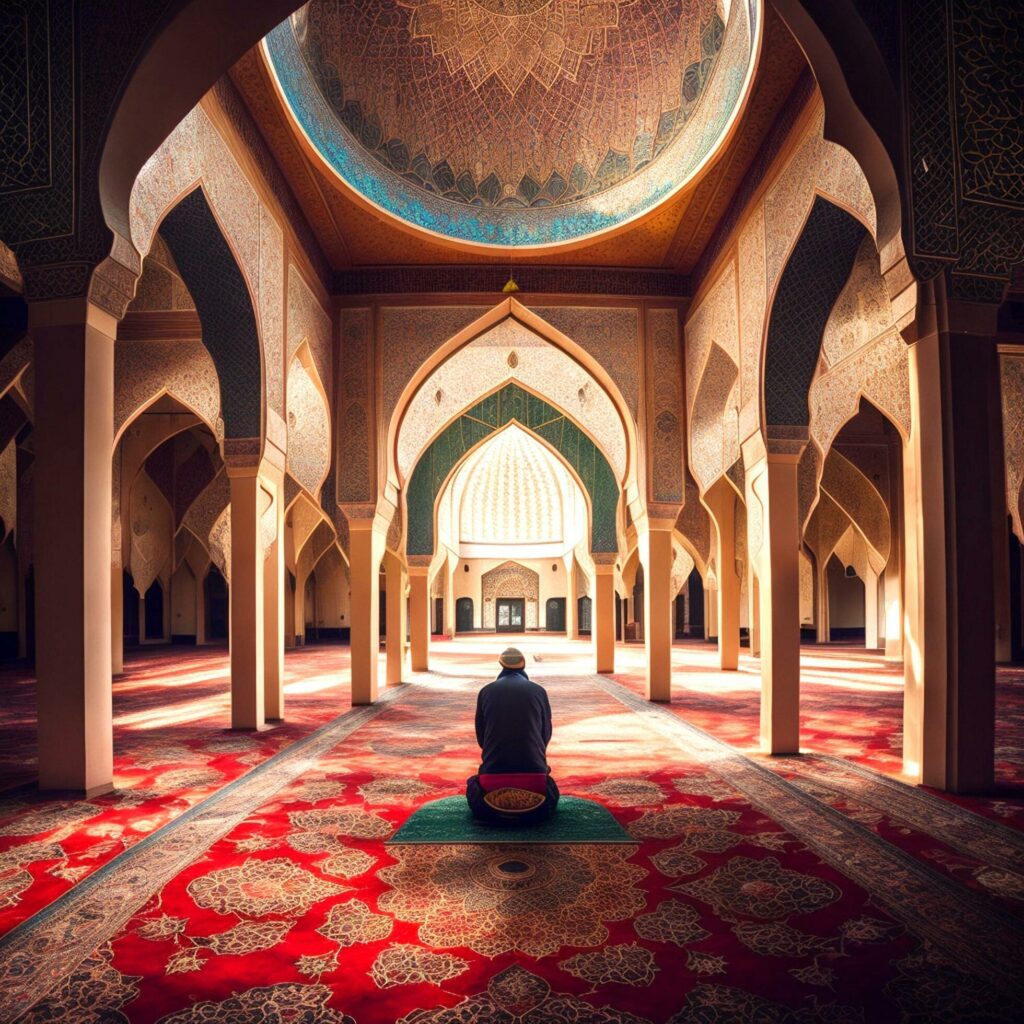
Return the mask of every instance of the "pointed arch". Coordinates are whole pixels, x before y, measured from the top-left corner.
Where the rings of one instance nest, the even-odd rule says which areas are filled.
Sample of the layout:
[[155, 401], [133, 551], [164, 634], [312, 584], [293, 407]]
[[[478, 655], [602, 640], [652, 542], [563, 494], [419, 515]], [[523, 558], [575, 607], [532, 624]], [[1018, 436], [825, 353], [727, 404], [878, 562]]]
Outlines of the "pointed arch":
[[[581, 346], [511, 296], [455, 334], [426, 359], [402, 390], [389, 417], [386, 447], [386, 468], [389, 487], [397, 491], [405, 481], [399, 470], [398, 441], [408, 412], [414, 400], [435, 371], [463, 349], [507, 320], [512, 320], [577, 363], [613, 406], [617, 428], [621, 430], [624, 442], [625, 458], [621, 481], [630, 502], [637, 498], [638, 440], [636, 426], [623, 395], [603, 366]], [[498, 385], [514, 378], [514, 374], [508, 374]]]
[[262, 439], [265, 407], [265, 370], [255, 302], [246, 277], [207, 199], [203, 186], [199, 184], [184, 196], [164, 217], [160, 230], [195, 304], [202, 327], [203, 342], [212, 357], [218, 375], [225, 437], [231, 439]]
[[823, 333], [831, 310], [850, 275], [858, 249], [867, 230], [862, 223], [845, 210], [818, 194], [782, 272], [771, 306], [766, 333], [763, 379], [763, 421], [770, 432], [773, 427], [807, 427], [810, 419], [808, 396], [818, 361]]
[[509, 383], [480, 399], [447, 425], [420, 456], [410, 476], [406, 492], [406, 550], [409, 555], [433, 555], [436, 527], [436, 499], [453, 472], [469, 454], [501, 428], [514, 422], [544, 443], [574, 474], [590, 504], [591, 550], [609, 552], [618, 551], [618, 512], [619, 484], [608, 463], [596, 445], [568, 415], [517, 384]]
[[317, 499], [328, 473], [331, 461], [331, 439], [333, 435], [329, 399], [312, 354], [308, 340], [303, 337], [289, 362], [286, 383], [287, 465], [292, 478]]

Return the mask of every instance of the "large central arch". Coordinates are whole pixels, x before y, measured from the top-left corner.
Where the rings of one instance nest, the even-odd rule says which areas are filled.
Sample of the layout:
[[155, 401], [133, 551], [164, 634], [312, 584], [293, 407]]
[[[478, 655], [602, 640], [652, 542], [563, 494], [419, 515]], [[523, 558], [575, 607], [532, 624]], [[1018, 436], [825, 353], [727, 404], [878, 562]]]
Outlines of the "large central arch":
[[[627, 402], [608, 372], [592, 354], [515, 299], [509, 297], [450, 338], [429, 357], [401, 391], [388, 422], [385, 454], [389, 496], [395, 496], [411, 480], [411, 469], [434, 438], [435, 425], [454, 421], [467, 409], [458, 399], [465, 394], [465, 379], [459, 361], [476, 341], [483, 347], [503, 349], [501, 360], [488, 359], [483, 378], [472, 377], [482, 397], [511, 382], [523, 387], [562, 411], [579, 406], [581, 414], [572, 416], [577, 426], [598, 445], [636, 514], [640, 514], [638, 475], [640, 463], [636, 425]], [[545, 376], [532, 377], [532, 360], [523, 360], [526, 349], [550, 350]], [[505, 347], [493, 344], [497, 329], [507, 326], [519, 332], [519, 342]], [[455, 386], [445, 387], [445, 372], [452, 374]]]
[[432, 556], [435, 548], [435, 501], [454, 470], [481, 444], [498, 431], [512, 424], [518, 425], [557, 453], [578, 478], [591, 504], [591, 552], [613, 553], [618, 550], [617, 510], [620, 485], [607, 460], [596, 444], [570, 416], [516, 383], [507, 383], [466, 409], [440, 432], [420, 456], [409, 478], [406, 493], [407, 524], [406, 551], [409, 556]]

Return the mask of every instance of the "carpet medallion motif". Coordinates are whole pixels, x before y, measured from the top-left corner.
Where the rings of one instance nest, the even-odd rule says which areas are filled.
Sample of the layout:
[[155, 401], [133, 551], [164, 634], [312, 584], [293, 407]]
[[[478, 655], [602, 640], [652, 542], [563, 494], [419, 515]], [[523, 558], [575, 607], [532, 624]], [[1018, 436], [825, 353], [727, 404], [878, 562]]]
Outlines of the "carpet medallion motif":
[[319, 878], [287, 859], [259, 860], [251, 857], [238, 866], [216, 870], [192, 881], [186, 889], [198, 907], [213, 909], [222, 914], [234, 914], [257, 917], [267, 914], [305, 913], [314, 903], [345, 890], [343, 886]]
[[646, 897], [635, 884], [647, 874], [644, 869], [627, 861], [636, 849], [598, 846], [533, 846], [493, 847], [472, 846], [450, 847], [396, 847], [392, 851], [399, 864], [378, 871], [378, 877], [392, 888], [380, 895], [380, 907], [400, 920], [419, 923], [419, 940], [426, 945], [447, 948], [466, 946], [482, 955], [492, 957], [515, 950], [539, 958], [556, 952], [564, 946], [593, 947], [608, 939], [606, 922], [624, 920], [642, 908]]
[[[478, 755], [471, 725], [476, 688], [461, 665], [457, 672], [388, 693], [384, 702], [255, 771], [211, 804], [84, 882], [48, 915], [0, 942], [0, 1020], [105, 1024], [306, 1024], [735, 1024], [871, 1024], [904, 1018], [913, 1022], [1023, 1019], [1013, 964], [1024, 927], [981, 887], [975, 891], [752, 761], [597, 677], [536, 674], [549, 689], [556, 725], [549, 758], [563, 794], [588, 796], [609, 808], [632, 844], [387, 845], [386, 841], [424, 803], [461, 792]], [[429, 736], [444, 753], [407, 756]], [[992, 872], [1008, 870], [1012, 848], [1002, 849]], [[958, 834], [966, 844], [974, 833], [961, 821]], [[983, 949], [970, 936], [988, 936]]]

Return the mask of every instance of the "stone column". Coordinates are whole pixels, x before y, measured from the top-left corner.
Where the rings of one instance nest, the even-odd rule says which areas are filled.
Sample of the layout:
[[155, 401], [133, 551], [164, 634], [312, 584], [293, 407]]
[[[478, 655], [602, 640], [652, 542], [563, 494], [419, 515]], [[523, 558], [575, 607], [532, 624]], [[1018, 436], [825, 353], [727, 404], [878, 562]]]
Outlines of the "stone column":
[[60, 300], [31, 305], [29, 316], [34, 345], [35, 395], [35, 576], [39, 786], [43, 790], [67, 791], [92, 796], [112, 790], [111, 529], [115, 318], [84, 300]]
[[864, 582], [865, 592], [865, 648], [869, 650], [879, 649], [879, 631], [878, 626], [879, 610], [878, 606], [879, 586], [879, 576], [868, 568]]
[[903, 661], [903, 639], [902, 588], [901, 574], [891, 561], [883, 576], [883, 595], [884, 644], [885, 660], [894, 662]]
[[565, 616], [566, 638], [571, 640], [578, 638], [578, 616], [576, 588], [575, 560], [571, 553], [563, 562], [566, 574], [566, 609]]
[[265, 458], [264, 486], [272, 493], [272, 504], [263, 517], [273, 523], [272, 538], [267, 546], [264, 563], [264, 698], [265, 716], [268, 721], [280, 721], [284, 719], [284, 649], [286, 573], [284, 555], [284, 455], [268, 438], [266, 450], [274, 456]]
[[409, 566], [410, 602], [409, 608], [411, 662], [412, 672], [429, 671], [430, 609], [430, 600], [428, 566]]
[[386, 528], [374, 518], [349, 518], [351, 595], [350, 610], [351, 650], [351, 685], [353, 705], [372, 704], [378, 697], [380, 636], [379, 625], [379, 571], [385, 549]]
[[961, 793], [987, 791], [993, 786], [995, 716], [993, 503], [1005, 501], [995, 478], [993, 451], [1001, 442], [998, 360], [993, 337], [996, 327], [994, 307], [947, 300], [942, 276], [921, 291], [928, 296], [918, 304], [916, 325], [910, 327], [910, 379], [912, 427], [905, 474], [907, 656], [905, 660], [904, 774], [929, 786]]
[[705, 495], [704, 502], [714, 519], [717, 537], [716, 552], [716, 564], [718, 572], [717, 615], [719, 667], [723, 670], [734, 670], [738, 669], [740, 618], [740, 579], [736, 572], [736, 493], [723, 477]]
[[205, 575], [196, 574], [195, 603], [196, 635], [196, 646], [205, 646], [207, 642], [206, 627]]
[[717, 590], [710, 587], [705, 587], [704, 594], [704, 609], [705, 635], [706, 639], [714, 638], [717, 642], [719, 634], [718, 623], [718, 603]]
[[111, 660], [112, 674], [117, 675], [123, 673], [124, 628], [123, 619], [123, 570], [120, 564], [112, 564], [110, 568], [111, 578]]
[[230, 483], [230, 524], [229, 639], [231, 674], [231, 716], [233, 729], [262, 729], [265, 723], [264, 556], [260, 521], [267, 499], [261, 482], [259, 464], [234, 464], [228, 459], [226, 467]]
[[819, 644], [829, 644], [830, 638], [829, 587], [827, 560], [821, 566], [821, 560], [816, 557], [817, 563], [815, 573], [816, 591], [815, 595], [816, 609], [816, 639]]
[[748, 577], [749, 597], [749, 621], [750, 651], [752, 656], [759, 657], [761, 652], [759, 581], [756, 574], [751, 570]]
[[456, 560], [449, 554], [445, 564], [445, 570], [444, 632], [449, 639], [454, 638], [456, 634], [456, 612], [455, 575], [457, 564]]
[[762, 692], [761, 699], [761, 747], [768, 754], [799, 752], [799, 683], [800, 659], [799, 570], [800, 527], [797, 478], [798, 463], [807, 439], [806, 427], [776, 427], [777, 436], [769, 438], [767, 446], [759, 433], [744, 442], [744, 460], [752, 489], [763, 508], [763, 537], [759, 558], [759, 588]]
[[385, 556], [386, 590], [386, 685], [391, 686], [399, 684], [403, 681], [406, 662], [406, 597], [407, 575], [404, 567], [398, 558], [389, 554]]
[[596, 673], [614, 673], [615, 651], [615, 613], [614, 564], [600, 564], [595, 557], [594, 597], [592, 603], [592, 618], [591, 627], [595, 653]]
[[[1001, 502], [993, 500], [994, 582], [995, 644], [994, 655], [996, 663], [1004, 663], [1012, 661], [1012, 643], [1011, 624], [1009, 530], [1005, 500]], [[998, 453], [999, 464], [993, 466], [993, 478], [1003, 480], [1002, 488], [1005, 494], [1004, 467], [1002, 463], [1003, 447], [1001, 442]]]
[[639, 530], [639, 550], [644, 569], [644, 638], [646, 662], [646, 679], [647, 699], [654, 701], [671, 701], [671, 655], [672, 647], [671, 624], [671, 585], [673, 556], [672, 529], [675, 520], [651, 520]]

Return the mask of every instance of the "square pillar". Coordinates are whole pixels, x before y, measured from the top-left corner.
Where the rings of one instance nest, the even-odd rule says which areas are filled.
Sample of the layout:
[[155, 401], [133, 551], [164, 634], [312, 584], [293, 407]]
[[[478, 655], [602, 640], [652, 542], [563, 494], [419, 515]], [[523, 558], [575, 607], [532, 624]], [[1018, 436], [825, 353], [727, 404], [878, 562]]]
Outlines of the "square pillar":
[[264, 700], [265, 718], [269, 721], [280, 721], [284, 719], [284, 646], [286, 573], [284, 555], [284, 469], [276, 466], [264, 472], [264, 485], [272, 494], [272, 505], [264, 514], [265, 521], [269, 517], [273, 525], [272, 539], [267, 547], [264, 565]]
[[899, 662], [903, 660], [903, 620], [902, 607], [903, 603], [901, 574], [891, 558], [883, 576], [883, 603], [884, 641], [885, 661]]
[[379, 625], [379, 572], [385, 549], [386, 533], [379, 528], [375, 519], [350, 518], [350, 565], [351, 587], [350, 617], [351, 651], [351, 697], [353, 705], [373, 704], [378, 697], [380, 636]]
[[905, 658], [904, 773], [928, 786], [961, 793], [989, 791], [994, 783], [995, 707], [995, 548], [993, 503], [1005, 504], [1004, 493], [996, 474], [994, 452], [1002, 447], [998, 366], [994, 308], [946, 300], [942, 278], [935, 283], [935, 305], [918, 307], [918, 337], [909, 350], [912, 427], [905, 475], [906, 572], [905, 613], [908, 651]]
[[113, 789], [111, 610], [111, 537], [115, 318], [83, 300], [62, 300], [31, 305], [30, 328], [34, 343], [35, 399], [35, 536], [36, 668], [38, 683], [39, 788], [93, 796]]
[[576, 588], [575, 557], [571, 555], [563, 561], [566, 574], [566, 597], [565, 626], [567, 639], [576, 639], [578, 635], [578, 614]]
[[672, 604], [671, 585], [673, 556], [672, 526], [652, 521], [640, 531], [639, 544], [640, 559], [644, 568], [644, 633], [647, 699], [653, 701], [671, 701], [671, 696]]
[[203, 646], [207, 644], [206, 623], [206, 576], [196, 574], [195, 600], [196, 646]]
[[406, 664], [407, 645], [406, 600], [407, 578], [406, 571], [399, 559], [392, 555], [385, 555], [386, 588], [386, 685], [391, 686], [400, 684], [403, 680]]
[[411, 661], [412, 672], [429, 671], [430, 609], [428, 566], [414, 566], [409, 569], [410, 598], [409, 607]]
[[121, 564], [111, 564], [111, 667], [113, 676], [123, 673], [124, 628], [123, 617], [123, 570]]
[[869, 651], [879, 648], [879, 630], [878, 626], [879, 612], [879, 576], [869, 569], [864, 580], [865, 594], [865, 646]]
[[816, 640], [818, 644], [826, 644], [830, 643], [829, 585], [827, 567], [827, 561], [824, 566], [817, 565], [815, 576], [816, 589], [815, 598], [816, 608], [815, 612]]
[[230, 522], [229, 641], [231, 676], [231, 728], [244, 730], [261, 729], [265, 724], [264, 555], [260, 522], [268, 497], [261, 483], [258, 465], [238, 466], [229, 462], [227, 468], [230, 484]]
[[591, 626], [595, 653], [596, 673], [614, 673], [615, 651], [615, 613], [614, 564], [600, 564], [595, 561], [594, 598], [592, 606], [592, 621]]
[[800, 661], [799, 569], [800, 527], [797, 474], [799, 460], [806, 443], [806, 427], [775, 427], [778, 437], [770, 437], [766, 446], [759, 433], [744, 442], [744, 457], [750, 488], [761, 508], [763, 533], [761, 549], [758, 554], [760, 655], [762, 685], [760, 719], [761, 749], [769, 754], [799, 753], [799, 685]]
[[704, 502], [714, 519], [717, 537], [716, 548], [716, 561], [718, 582], [717, 599], [717, 626], [719, 665], [721, 670], [731, 671], [738, 670], [740, 622], [740, 580], [736, 570], [736, 493], [726, 479], [722, 477], [705, 495]]

